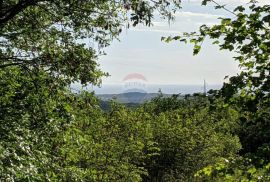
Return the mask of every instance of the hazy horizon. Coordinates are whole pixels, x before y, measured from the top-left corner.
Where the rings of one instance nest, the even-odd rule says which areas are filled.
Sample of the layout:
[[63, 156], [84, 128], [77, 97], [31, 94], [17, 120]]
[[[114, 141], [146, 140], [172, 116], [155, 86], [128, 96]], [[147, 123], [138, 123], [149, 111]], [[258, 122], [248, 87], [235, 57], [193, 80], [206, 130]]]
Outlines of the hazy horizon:
[[[128, 88], [123, 84], [103, 84], [101, 87], [93, 86], [84, 87], [83, 89], [90, 91], [94, 91], [96, 95], [97, 94], [119, 94], [129, 92], [135, 92], [154, 93], [158, 93], [160, 89], [164, 94], [184, 94], [203, 93], [204, 91], [204, 87], [203, 83], [201, 84], [148, 84], [141, 87], [140, 86]], [[212, 89], [219, 89], [223, 86], [220, 84], [221, 85], [216, 84], [206, 84], [206, 90], [208, 91]], [[75, 91], [79, 91], [83, 87], [76, 85], [72, 86], [72, 87]]]

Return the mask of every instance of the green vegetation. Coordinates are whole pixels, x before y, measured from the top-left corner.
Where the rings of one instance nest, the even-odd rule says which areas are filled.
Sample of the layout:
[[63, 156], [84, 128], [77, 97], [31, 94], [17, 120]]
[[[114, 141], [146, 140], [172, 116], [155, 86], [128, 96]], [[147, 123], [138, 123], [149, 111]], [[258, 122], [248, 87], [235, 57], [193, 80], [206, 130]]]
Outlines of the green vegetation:
[[[125, 0], [121, 1], [59, 0], [52, 1], [48, 0], [5, 0], [0, 2], [0, 158], [0, 181], [147, 181], [151, 182], [166, 181], [270, 181], [270, 120], [269, 33], [269, 5], [262, 6], [252, 3], [246, 12], [243, 6], [235, 8], [233, 19], [223, 18], [220, 24], [212, 27], [202, 26], [198, 34], [190, 34], [186, 33], [182, 36], [164, 38], [167, 42], [175, 40], [195, 42], [194, 53], [199, 53], [200, 43], [208, 36], [223, 49], [234, 51], [240, 54], [235, 58], [243, 69], [239, 75], [230, 78], [230, 82], [225, 84], [221, 90], [209, 92], [209, 95], [198, 94], [182, 97], [175, 95], [168, 97], [159, 96], [137, 107], [129, 108], [112, 101], [106, 111], [102, 110], [98, 100], [93, 93], [83, 92], [79, 94], [72, 93], [68, 88], [73, 81], [79, 81], [83, 84], [99, 84], [101, 76], [107, 75], [99, 70], [96, 61], [104, 46], [108, 46], [119, 34], [124, 23], [130, 18], [134, 26], [141, 23], [150, 25], [155, 10], [159, 10], [162, 17], [172, 19], [171, 12], [179, 8], [179, 1], [174, 1], [173, 5], [166, 1]], [[82, 42], [86, 39], [91, 39], [100, 47], [99, 51]], [[203, 1], [204, 5], [212, 1]], [[219, 4], [216, 8], [225, 8]]]
[[241, 69], [241, 73], [230, 78], [228, 83], [224, 84], [222, 89], [215, 93], [216, 97], [221, 98], [226, 102], [226, 106], [232, 106], [236, 107], [240, 114], [239, 120], [240, 127], [237, 133], [243, 147], [239, 154], [242, 156], [231, 160], [227, 163], [222, 162], [207, 168], [200, 173], [210, 177], [209, 181], [233, 181], [237, 180], [246, 181], [268, 181], [270, 178], [269, 158], [270, 154], [269, 146], [270, 128], [270, 115], [269, 111], [270, 95], [269, 90], [270, 82], [269, 71], [270, 65], [269, 58], [270, 54], [269, 47], [269, 31], [270, 5], [259, 6], [255, 1], [251, 1], [248, 7], [239, 6], [231, 11], [211, 0], [204, 0], [202, 5], [207, 5], [210, 1], [217, 4], [216, 8], [224, 9], [232, 14], [234, 18], [221, 18], [220, 24], [209, 27], [205, 25], [201, 26], [199, 32], [185, 33], [181, 36], [162, 38], [168, 42], [173, 40], [188, 41], [194, 44], [194, 54], [198, 54], [200, 50], [202, 42], [207, 38], [214, 39], [213, 44], [218, 44], [221, 50], [226, 50], [233, 51], [238, 54], [233, 58], [238, 61]]

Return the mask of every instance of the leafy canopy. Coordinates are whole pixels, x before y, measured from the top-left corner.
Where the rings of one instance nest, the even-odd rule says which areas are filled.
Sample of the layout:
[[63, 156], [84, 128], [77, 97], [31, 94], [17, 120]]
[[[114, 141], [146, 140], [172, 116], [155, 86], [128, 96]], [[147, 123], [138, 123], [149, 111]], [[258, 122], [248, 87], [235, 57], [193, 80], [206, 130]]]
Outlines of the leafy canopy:
[[249, 96], [256, 97], [259, 99], [265, 98], [269, 99], [270, 81], [269, 69], [270, 65], [269, 59], [270, 53], [269, 49], [270, 45], [270, 5], [265, 5], [261, 6], [252, 1], [249, 3], [248, 7], [240, 6], [236, 7], [233, 11], [228, 10], [225, 6], [219, 4], [212, 0], [204, 0], [202, 4], [205, 5], [210, 2], [216, 3], [216, 7], [230, 12], [233, 18], [221, 17], [220, 19], [220, 23], [213, 26], [201, 25], [199, 32], [185, 33], [179, 36], [163, 38], [162, 39], [168, 42], [175, 40], [186, 42], [188, 41], [194, 44], [194, 55], [198, 54], [201, 49], [202, 42], [207, 38], [214, 39], [213, 44], [218, 44], [221, 50], [226, 50], [233, 51], [238, 54], [233, 58], [238, 61], [242, 72], [237, 76], [231, 77], [229, 83], [224, 85], [222, 96], [231, 96], [234, 94], [240, 94], [244, 97]]
[[246, 6], [238, 6], [232, 11], [212, 0], [204, 0], [202, 5], [206, 5], [210, 2], [215, 3], [217, 8], [222, 9], [231, 13], [231, 17], [219, 18], [222, 20], [218, 24], [211, 26], [202, 25], [198, 32], [184, 33], [179, 36], [163, 38], [167, 43], [173, 40], [194, 43], [194, 55], [200, 52], [203, 41], [207, 38], [213, 39], [213, 44], [217, 44], [221, 50], [228, 50], [236, 53], [235, 60], [238, 61], [241, 71], [238, 75], [230, 77], [228, 83], [224, 83], [223, 88], [217, 92], [217, 96], [221, 96], [227, 102], [226, 106], [234, 105], [240, 112], [240, 116], [239, 121], [240, 127], [237, 133], [240, 139], [243, 148], [240, 152], [242, 157], [226, 161], [222, 161], [213, 166], [209, 166], [198, 173], [204, 181], [234, 181], [240, 179], [244, 181], [269, 181], [269, 137], [270, 121], [269, 123], [270, 83], [270, 60], [269, 62], [270, 53], [269, 49], [270, 45], [270, 5], [258, 5], [256, 1], [252, 1]]
[[169, 1], [165, 0], [159, 1], [137, 0], [34, 0], [4, 0], [0, 2], [0, 68], [6, 67], [12, 65], [18, 65], [30, 68], [36, 67], [45, 69], [55, 77], [64, 77], [69, 83], [73, 81], [80, 81], [84, 84], [90, 82], [97, 85], [100, 81], [99, 77], [107, 75], [98, 69], [97, 56], [103, 53], [101, 48], [109, 45], [112, 39], [117, 38], [124, 25], [130, 22], [135, 26], [140, 23], [150, 26], [154, 11], [157, 10], [162, 17], [172, 18], [171, 10], [180, 7], [180, 0]]

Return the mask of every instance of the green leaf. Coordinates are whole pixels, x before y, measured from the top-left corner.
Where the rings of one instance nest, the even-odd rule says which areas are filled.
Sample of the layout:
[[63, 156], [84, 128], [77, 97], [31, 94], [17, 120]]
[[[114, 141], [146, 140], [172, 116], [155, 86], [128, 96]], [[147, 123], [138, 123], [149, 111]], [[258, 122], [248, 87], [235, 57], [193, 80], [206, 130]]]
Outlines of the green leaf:
[[201, 48], [201, 46], [197, 45], [195, 45], [193, 50], [193, 54], [196, 55], [200, 52]]

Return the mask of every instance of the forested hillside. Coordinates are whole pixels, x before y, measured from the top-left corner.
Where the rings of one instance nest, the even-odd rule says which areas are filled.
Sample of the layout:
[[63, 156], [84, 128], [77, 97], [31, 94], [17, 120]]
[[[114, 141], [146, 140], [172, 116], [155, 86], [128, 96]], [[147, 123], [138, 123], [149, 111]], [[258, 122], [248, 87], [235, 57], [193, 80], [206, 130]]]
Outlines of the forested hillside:
[[[269, 59], [270, 51], [270, 5], [262, 5], [252, 2], [245, 7], [239, 6], [232, 12], [233, 18], [221, 18], [220, 24], [211, 26], [202, 25], [197, 32], [188, 33], [162, 38], [165, 42], [178, 41], [194, 44], [194, 54], [198, 54], [205, 39], [210, 38], [221, 50], [233, 51], [237, 54], [235, 58], [242, 70], [238, 75], [230, 77], [228, 82], [223, 85], [222, 89], [203, 94], [165, 97], [161, 94], [135, 108], [130, 108], [112, 101], [107, 111], [102, 110], [98, 99], [95, 94], [84, 91], [78, 94], [70, 91], [70, 85], [75, 82], [79, 82], [83, 85], [91, 84], [96, 85], [101, 84], [101, 78], [109, 75], [98, 68], [97, 58], [103, 54], [103, 48], [109, 46], [112, 40], [119, 38], [123, 25], [134, 26], [141, 24], [150, 26], [155, 13], [168, 20], [173, 20], [173, 13], [181, 9], [181, 1], [177, 0], [167, 1], [125, 0], [3, 0], [0, 3], [0, 181], [117, 181], [130, 182], [143, 181], [147, 182], [184, 181], [270, 181], [270, 64]], [[226, 7], [211, 0], [203, 0], [202, 5], [214, 3], [217, 8], [229, 11]], [[86, 45], [85, 40], [91, 40], [95, 46]]]

